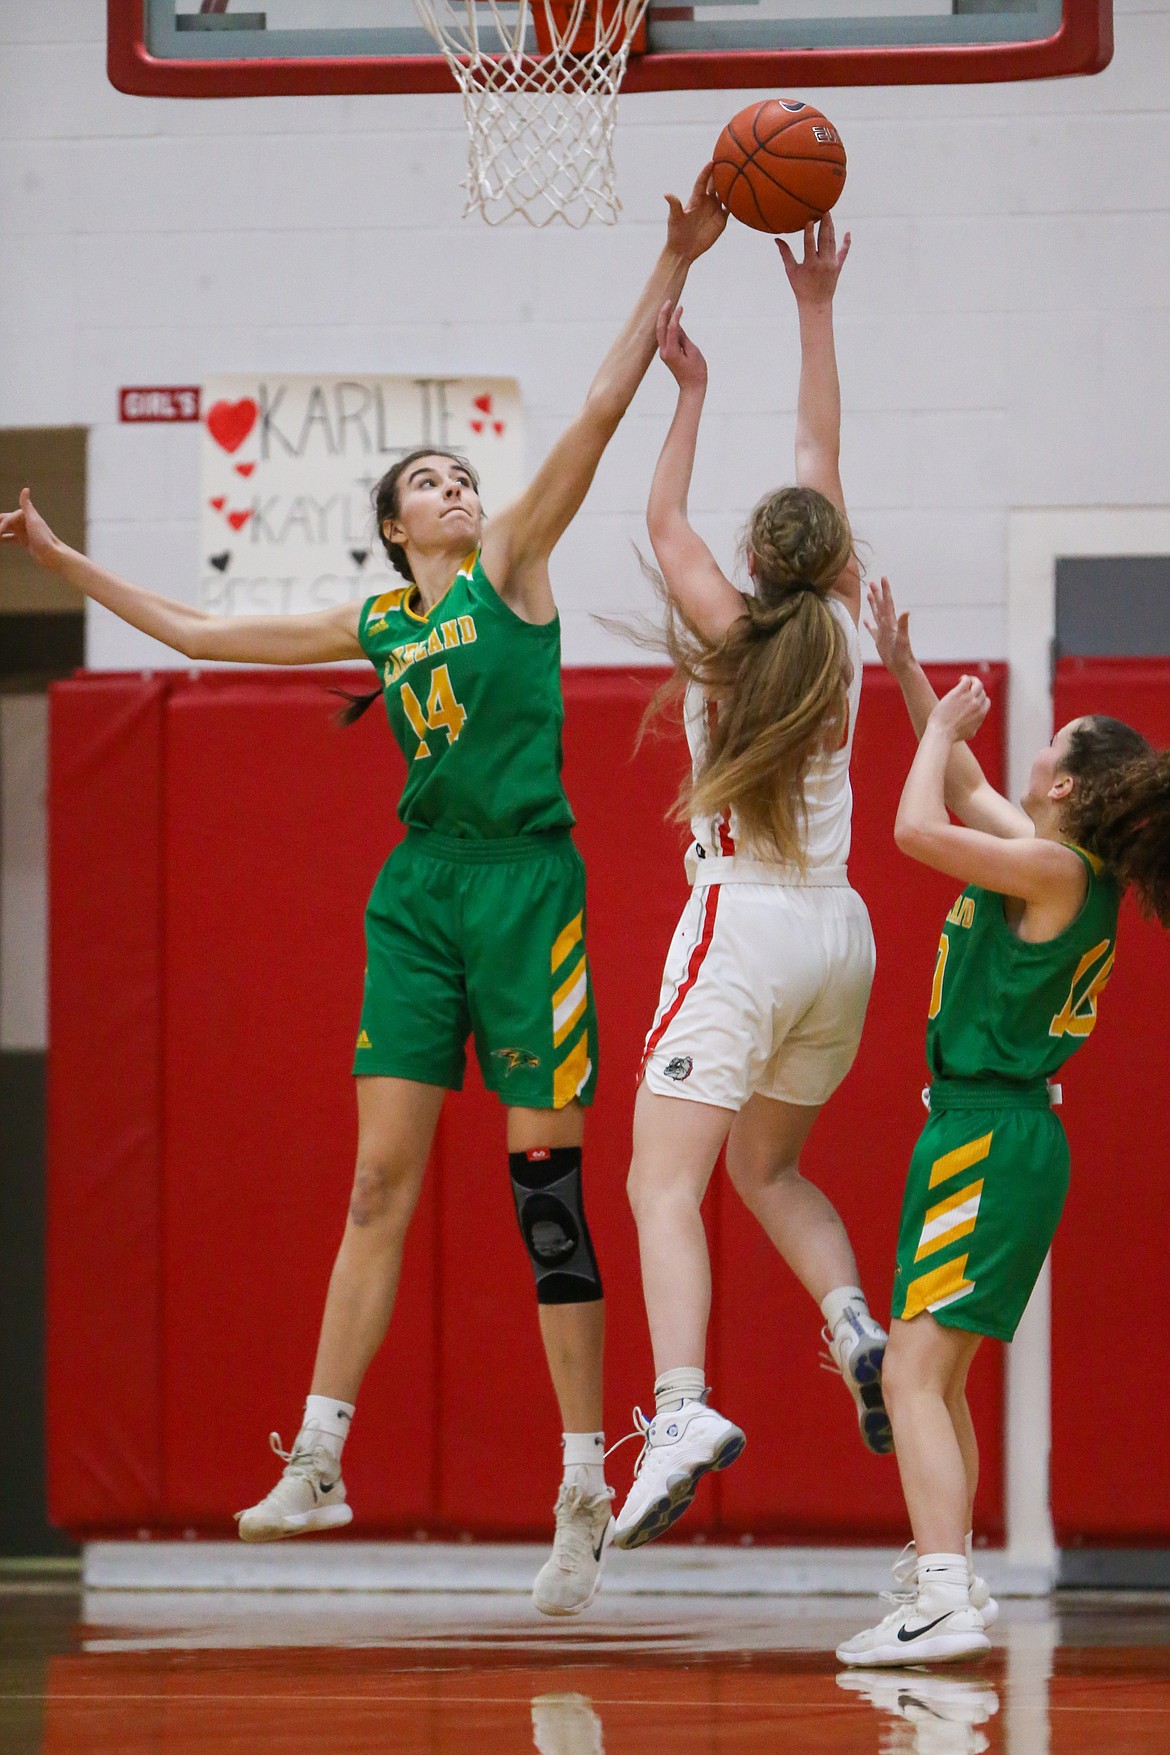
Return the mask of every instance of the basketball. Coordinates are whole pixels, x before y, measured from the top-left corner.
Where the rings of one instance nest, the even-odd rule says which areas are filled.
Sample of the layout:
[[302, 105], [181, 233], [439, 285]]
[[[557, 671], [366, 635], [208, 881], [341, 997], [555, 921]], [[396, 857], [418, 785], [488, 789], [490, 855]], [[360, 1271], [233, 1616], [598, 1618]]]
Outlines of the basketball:
[[747, 107], [732, 118], [720, 135], [713, 154], [715, 190], [724, 206], [743, 224], [770, 234], [796, 232], [832, 208], [845, 185], [846, 154], [838, 133], [821, 111], [799, 99], [770, 99]]

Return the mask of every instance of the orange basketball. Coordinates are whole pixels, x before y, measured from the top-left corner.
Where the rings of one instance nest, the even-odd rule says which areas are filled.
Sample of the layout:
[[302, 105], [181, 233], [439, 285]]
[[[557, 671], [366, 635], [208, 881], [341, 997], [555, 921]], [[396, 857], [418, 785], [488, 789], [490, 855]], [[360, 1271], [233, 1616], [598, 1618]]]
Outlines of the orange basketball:
[[846, 180], [846, 153], [836, 129], [818, 109], [798, 99], [770, 99], [747, 107], [732, 118], [720, 136], [714, 151], [714, 186], [720, 200], [738, 220], [751, 227], [772, 234], [800, 231], [810, 219], [818, 219], [836, 203]]

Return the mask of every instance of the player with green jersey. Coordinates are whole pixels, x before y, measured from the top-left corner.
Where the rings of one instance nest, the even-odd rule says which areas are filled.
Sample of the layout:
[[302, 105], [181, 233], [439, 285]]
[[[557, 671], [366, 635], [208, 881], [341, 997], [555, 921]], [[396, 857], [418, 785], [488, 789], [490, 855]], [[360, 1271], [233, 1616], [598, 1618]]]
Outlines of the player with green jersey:
[[[581, 1182], [583, 1115], [597, 1079], [596, 1027], [586, 958], [584, 872], [570, 835], [573, 817], [561, 784], [560, 642], [547, 562], [586, 495], [599, 461], [656, 352], [656, 321], [664, 303], [677, 301], [692, 263], [717, 240], [727, 222], [705, 165], [685, 206], [669, 195], [666, 243], [634, 310], [597, 373], [583, 407], [518, 500], [487, 519], [473, 470], [459, 454], [430, 446], [401, 456], [375, 487], [374, 511], [382, 543], [403, 584], [370, 599], [314, 614], [228, 618], [210, 615], [129, 584], [59, 542], [24, 492], [19, 509], [0, 518], [0, 538], [24, 544], [35, 558], [134, 626], [196, 661], [298, 665], [371, 659], [381, 686], [346, 715], [382, 696], [409, 769], [399, 811], [408, 831], [376, 882], [367, 913], [368, 972], [355, 1057], [358, 1117], [357, 1162], [347, 1221], [333, 1269], [303, 1421], [291, 1451], [274, 1490], [238, 1516], [242, 1539], [262, 1542], [345, 1525], [352, 1519], [339, 1466], [358, 1390], [392, 1316], [405, 1240], [446, 1091], [460, 1088], [467, 1038], [472, 1036], [484, 1079], [506, 1106], [511, 1193], [535, 1278], [542, 1339], [565, 1434], [553, 1553], [534, 1585], [535, 1606], [549, 1614], [575, 1614], [594, 1597], [613, 1523], [603, 1461], [601, 1375], [604, 1323], [601, 1281], [585, 1218]], [[411, 1443], [410, 1409], [403, 1409], [403, 1444]]]
[[990, 707], [983, 685], [968, 676], [940, 702], [911, 652], [906, 616], [897, 617], [886, 580], [869, 590], [873, 632], [881, 658], [898, 679], [921, 741], [899, 805], [895, 836], [901, 851], [967, 884], [946, 916], [938, 948], [928, 1010], [929, 1118], [912, 1154], [901, 1217], [891, 1326], [882, 1379], [917, 1557], [903, 1566], [895, 1609], [878, 1624], [838, 1647], [837, 1658], [852, 1665], [903, 1665], [959, 1658], [984, 1651], [997, 1608], [971, 1566], [971, 1520], [979, 1454], [964, 1390], [969, 1368], [984, 1335], [1010, 1342], [1038, 1278], [1061, 1215], [1069, 1179], [1069, 1154], [1052, 1079], [1095, 1027], [1098, 1000], [1113, 967], [1120, 896], [1129, 883], [1165, 924], [1170, 924], [1170, 758], [1119, 721], [1091, 715], [1062, 727], [1035, 760], [1020, 809], [993, 790], [966, 744]]

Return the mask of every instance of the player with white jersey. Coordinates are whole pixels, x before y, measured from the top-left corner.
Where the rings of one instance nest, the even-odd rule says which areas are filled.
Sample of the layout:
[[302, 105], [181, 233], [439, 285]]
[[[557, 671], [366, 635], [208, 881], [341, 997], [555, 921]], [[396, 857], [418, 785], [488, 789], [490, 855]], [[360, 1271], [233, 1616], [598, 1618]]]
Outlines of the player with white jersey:
[[777, 240], [798, 307], [802, 351], [796, 438], [797, 486], [772, 492], [753, 510], [744, 544], [753, 591], [737, 591], [688, 522], [687, 499], [707, 378], [705, 360], [682, 330], [680, 308], [664, 307], [659, 320], [660, 355], [679, 383], [678, 407], [651, 488], [648, 523], [666, 605], [665, 645], [674, 663], [693, 763], [677, 811], [695, 835], [686, 863], [693, 888], [667, 957], [658, 1009], [648, 1035], [636, 1108], [629, 1191], [639, 1233], [643, 1283], [657, 1375], [654, 1419], [636, 1415], [645, 1443], [631, 1491], [616, 1522], [617, 1544], [634, 1548], [662, 1533], [687, 1509], [702, 1474], [728, 1466], [745, 1447], [744, 1432], [709, 1405], [704, 1358], [712, 1281], [700, 1206], [721, 1147], [735, 1188], [823, 1312], [831, 1355], [855, 1398], [863, 1440], [876, 1453], [892, 1448], [879, 1380], [887, 1335], [869, 1313], [844, 1225], [826, 1196], [799, 1173], [799, 1154], [821, 1108], [848, 1072], [857, 1052], [874, 971], [874, 947], [867, 909], [848, 881], [852, 802], [849, 766], [861, 690], [860, 575], [838, 475], [840, 404], [831, 305], [850, 238], [838, 250], [830, 217], [806, 229], [803, 260]]

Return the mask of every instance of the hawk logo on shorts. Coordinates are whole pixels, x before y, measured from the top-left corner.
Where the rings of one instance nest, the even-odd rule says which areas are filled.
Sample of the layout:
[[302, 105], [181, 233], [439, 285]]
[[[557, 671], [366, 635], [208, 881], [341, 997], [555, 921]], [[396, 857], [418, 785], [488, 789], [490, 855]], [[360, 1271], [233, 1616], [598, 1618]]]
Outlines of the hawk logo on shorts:
[[505, 1069], [508, 1073], [522, 1069], [528, 1070], [540, 1067], [540, 1057], [525, 1049], [513, 1048], [501, 1048], [493, 1051], [493, 1058], [499, 1058], [505, 1062]]
[[676, 1056], [671, 1059], [663, 1069], [663, 1076], [679, 1082], [683, 1081], [689, 1077], [693, 1069], [693, 1059], [689, 1056]]

